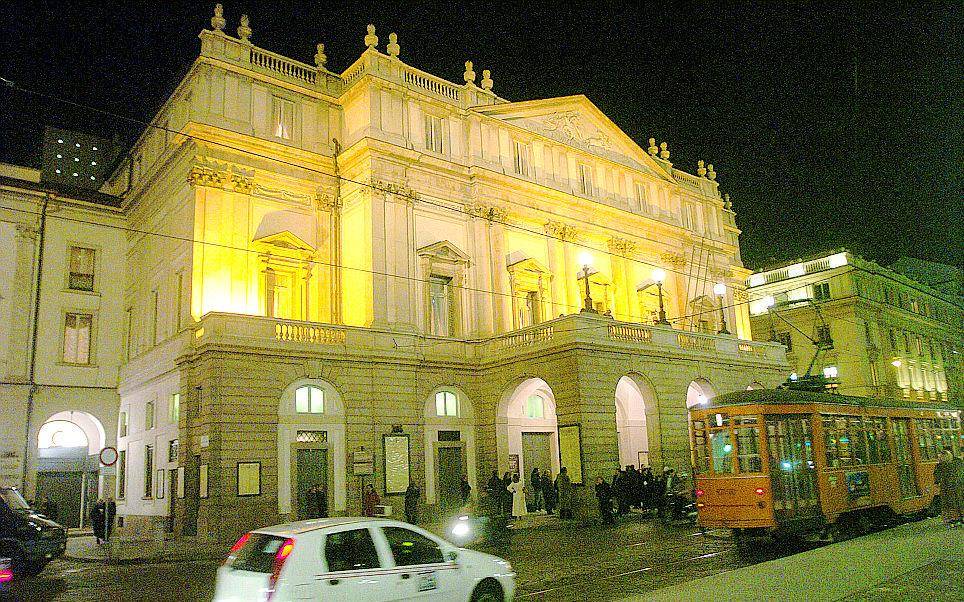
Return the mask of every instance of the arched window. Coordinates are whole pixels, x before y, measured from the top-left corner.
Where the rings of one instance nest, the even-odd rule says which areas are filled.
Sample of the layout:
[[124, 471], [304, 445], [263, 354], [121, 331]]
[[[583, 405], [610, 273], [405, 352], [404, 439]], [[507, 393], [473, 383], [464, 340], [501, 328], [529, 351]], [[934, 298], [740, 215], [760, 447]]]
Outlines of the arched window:
[[295, 404], [297, 413], [312, 414], [324, 414], [324, 391], [320, 387], [312, 385], [305, 385], [296, 389], [295, 394]]
[[436, 415], [442, 417], [459, 417], [458, 399], [455, 393], [450, 391], [440, 391], [435, 395], [436, 407]]
[[537, 394], [532, 394], [526, 399], [525, 408], [525, 417], [532, 419], [543, 419], [545, 416], [544, 401], [543, 397]]

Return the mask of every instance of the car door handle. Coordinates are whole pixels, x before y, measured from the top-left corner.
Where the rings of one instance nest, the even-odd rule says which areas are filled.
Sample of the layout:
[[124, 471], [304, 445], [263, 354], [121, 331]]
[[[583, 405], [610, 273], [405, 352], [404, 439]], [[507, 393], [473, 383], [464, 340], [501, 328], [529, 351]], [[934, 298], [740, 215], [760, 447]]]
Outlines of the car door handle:
[[328, 581], [330, 585], [337, 585], [340, 583], [340, 579], [329, 579]]
[[411, 576], [411, 574], [407, 573], [402, 573], [401, 576], [402, 579], [409, 579]]

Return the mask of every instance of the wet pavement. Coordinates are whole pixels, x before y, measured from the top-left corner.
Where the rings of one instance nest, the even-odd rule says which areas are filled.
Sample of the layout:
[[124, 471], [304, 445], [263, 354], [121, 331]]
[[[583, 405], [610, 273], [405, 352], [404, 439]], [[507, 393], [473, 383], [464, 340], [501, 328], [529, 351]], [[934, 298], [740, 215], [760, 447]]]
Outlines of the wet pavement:
[[[648, 591], [809, 549], [813, 545], [803, 544], [792, 548], [760, 547], [750, 556], [739, 555], [731, 541], [702, 535], [691, 526], [666, 526], [637, 515], [614, 527], [596, 525], [554, 524], [513, 534], [510, 548], [489, 550], [509, 559], [517, 572], [518, 600], [609, 600]], [[64, 560], [52, 562], [39, 577], [18, 583], [8, 594], [7, 599], [28, 601], [179, 600], [210, 600], [214, 590], [214, 577], [218, 562], [208, 560], [113, 566]]]

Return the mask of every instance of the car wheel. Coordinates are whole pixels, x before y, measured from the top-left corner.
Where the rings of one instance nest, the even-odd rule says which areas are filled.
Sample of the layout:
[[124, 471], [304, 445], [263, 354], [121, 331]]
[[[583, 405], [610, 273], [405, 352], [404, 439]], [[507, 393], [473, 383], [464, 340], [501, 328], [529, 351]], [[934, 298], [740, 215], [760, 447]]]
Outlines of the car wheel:
[[471, 599], [472, 602], [503, 602], [504, 598], [502, 589], [498, 582], [492, 579], [485, 579], [474, 589]]

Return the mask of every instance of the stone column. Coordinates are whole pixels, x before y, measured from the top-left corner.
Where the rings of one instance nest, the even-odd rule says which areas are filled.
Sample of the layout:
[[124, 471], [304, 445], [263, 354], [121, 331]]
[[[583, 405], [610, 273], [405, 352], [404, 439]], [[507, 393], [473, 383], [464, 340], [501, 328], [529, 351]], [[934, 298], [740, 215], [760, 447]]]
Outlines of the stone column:
[[492, 304], [494, 328], [495, 332], [506, 332], [512, 329], [511, 312], [511, 292], [506, 264], [505, 228], [504, 223], [506, 212], [499, 208], [490, 208], [490, 215], [489, 230], [492, 285]]
[[373, 303], [372, 326], [387, 326], [389, 321], [388, 310], [389, 295], [388, 272], [389, 235], [387, 231], [386, 214], [388, 209], [384, 191], [378, 186], [374, 186], [370, 193], [372, 256], [372, 295]]
[[550, 221], [543, 226], [547, 236], [549, 269], [552, 273], [550, 315], [546, 317], [551, 319], [570, 312], [567, 306], [568, 302], [566, 286], [566, 267], [564, 243], [559, 239], [565, 226], [558, 222]]
[[473, 288], [470, 297], [472, 301], [470, 309], [474, 317], [474, 328], [473, 335], [483, 337], [492, 335], [494, 315], [492, 309], [492, 264], [491, 249], [488, 242], [486, 220], [475, 210], [474, 206], [469, 206], [469, 211], [471, 215], [469, 223], [470, 249], [472, 263], [468, 275], [469, 286]]

